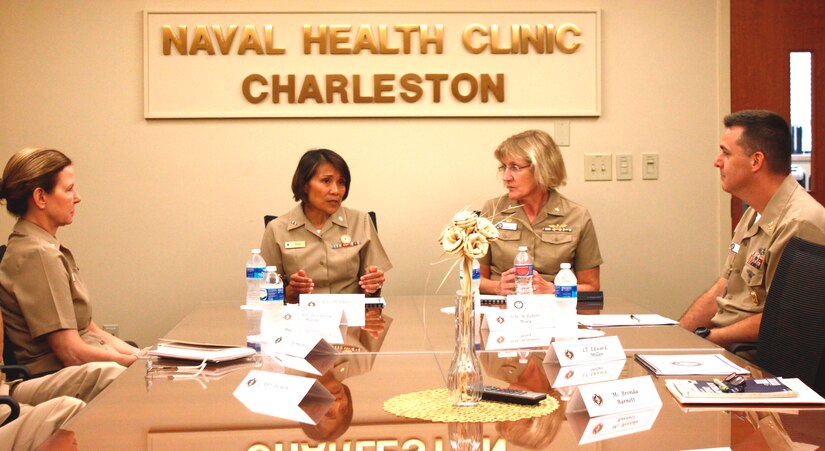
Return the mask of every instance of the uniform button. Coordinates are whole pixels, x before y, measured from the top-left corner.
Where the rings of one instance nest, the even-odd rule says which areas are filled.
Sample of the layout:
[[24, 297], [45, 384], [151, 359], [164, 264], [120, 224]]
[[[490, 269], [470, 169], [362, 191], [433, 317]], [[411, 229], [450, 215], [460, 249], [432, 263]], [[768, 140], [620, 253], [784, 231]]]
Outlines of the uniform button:
[[325, 264], [324, 260], [323, 262], [322, 260], [320, 263], [321, 266], [324, 266]]

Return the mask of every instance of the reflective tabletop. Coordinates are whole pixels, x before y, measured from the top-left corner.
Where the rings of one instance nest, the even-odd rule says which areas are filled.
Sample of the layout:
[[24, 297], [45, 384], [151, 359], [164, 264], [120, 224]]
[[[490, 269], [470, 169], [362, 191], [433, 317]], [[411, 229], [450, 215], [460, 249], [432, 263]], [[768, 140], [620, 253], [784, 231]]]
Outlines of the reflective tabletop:
[[[449, 296], [388, 297], [386, 309], [374, 313], [372, 329], [350, 328], [346, 331], [347, 346], [324, 376], [313, 376], [337, 398], [316, 427], [252, 411], [232, 394], [252, 369], [279, 372], [286, 371], [267, 355], [239, 365], [213, 368], [197, 378], [172, 378], [155, 370], [158, 363], [140, 359], [65, 426], [76, 433], [80, 449], [166, 449], [277, 450], [450, 450], [450, 439], [473, 437], [481, 450], [569, 449], [578, 447], [589, 449], [688, 449], [726, 447], [737, 449], [795, 449], [803, 443], [825, 447], [825, 408], [792, 406], [730, 407], [689, 407], [678, 404], [666, 389], [662, 379], [652, 378], [663, 405], [649, 430], [579, 445], [587, 419], [566, 413], [567, 401], [576, 388], [551, 388], [544, 349], [478, 351], [485, 384], [544, 392], [561, 401], [559, 410], [533, 420], [477, 424], [438, 423], [395, 416], [383, 410], [383, 403], [396, 395], [444, 387], [454, 345], [453, 331], [454, 317], [440, 311], [454, 302]], [[620, 379], [650, 374], [632, 358], [636, 352], [723, 352], [720, 348], [676, 326], [605, 327], [606, 334], [618, 336], [627, 354], [620, 371]], [[237, 302], [203, 303], [167, 334], [166, 339], [245, 345], [246, 317]], [[607, 300], [603, 313], [649, 313], [630, 302]], [[762, 376], [761, 370], [726, 352], [728, 358]], [[326, 437], [341, 435], [324, 446]]]

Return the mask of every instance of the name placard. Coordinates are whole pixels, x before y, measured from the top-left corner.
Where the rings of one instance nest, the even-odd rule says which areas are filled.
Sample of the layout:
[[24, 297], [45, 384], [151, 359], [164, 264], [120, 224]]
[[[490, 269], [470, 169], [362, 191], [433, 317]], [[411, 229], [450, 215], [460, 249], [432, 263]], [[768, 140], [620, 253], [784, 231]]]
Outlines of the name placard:
[[611, 381], [619, 378], [627, 360], [616, 360], [589, 364], [566, 366], [562, 367], [557, 363], [544, 363], [544, 369], [553, 388], [567, 387], [600, 382]]
[[331, 306], [336, 306], [342, 308], [345, 313], [346, 326], [355, 326], [359, 327], [365, 325], [365, 319], [366, 297], [362, 294], [300, 294], [298, 304], [310, 311], [315, 308]]
[[285, 328], [288, 332], [314, 337], [323, 338], [327, 343], [338, 344], [343, 344], [343, 337], [347, 327], [344, 323], [346, 322], [343, 307], [332, 305], [314, 308], [304, 308], [298, 305], [293, 304], [284, 306], [284, 320]]
[[529, 328], [525, 329], [485, 330], [481, 331], [482, 342], [485, 350], [519, 349], [526, 348], [544, 348], [549, 344], [553, 337], [555, 330], [546, 328]]
[[662, 406], [656, 406], [632, 412], [621, 413], [591, 418], [585, 412], [569, 413], [565, 416], [578, 440], [580, 445], [645, 431], [651, 428], [659, 414]]
[[271, 343], [264, 345], [263, 351], [277, 358], [283, 366], [316, 375], [321, 375], [334, 365], [337, 352], [325, 339], [309, 335], [289, 333], [285, 335], [276, 337]]
[[585, 411], [592, 417], [621, 413], [661, 406], [662, 402], [655, 387], [651, 375], [632, 378], [615, 381], [598, 383], [579, 386], [568, 406], [568, 411], [573, 412]]
[[556, 341], [551, 343], [544, 361], [546, 363], [556, 363], [563, 366], [584, 364], [614, 360], [620, 360], [624, 361], [626, 357], [618, 337], [614, 336], [606, 336], [604, 337], [572, 341]]
[[287, 11], [253, 12], [179, 12], [147, 11], [144, 15], [144, 117], [149, 118], [274, 117], [500, 117], [600, 116], [600, 17], [598, 11], [486, 11], [464, 12], [428, 11], [409, 12], [405, 12]]
[[506, 301], [506, 308], [488, 312], [484, 317], [481, 328], [493, 331], [500, 331], [529, 328], [552, 328], [555, 324], [552, 305], [553, 295], [532, 295], [530, 296], [507, 296]]
[[232, 394], [251, 411], [258, 413], [314, 425], [322, 418], [334, 400], [334, 396], [315, 379], [278, 373], [255, 370], [251, 370]]

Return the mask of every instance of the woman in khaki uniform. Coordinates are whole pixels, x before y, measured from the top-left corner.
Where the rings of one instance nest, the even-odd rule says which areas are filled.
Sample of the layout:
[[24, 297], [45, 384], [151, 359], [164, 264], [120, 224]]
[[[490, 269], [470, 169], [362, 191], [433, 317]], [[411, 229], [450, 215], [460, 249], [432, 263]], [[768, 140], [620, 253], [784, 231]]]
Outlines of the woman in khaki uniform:
[[135, 361], [138, 350], [99, 328], [93, 320], [87, 291], [72, 253], [60, 243], [56, 236], [59, 227], [72, 224], [76, 205], [81, 199], [75, 187], [75, 172], [70, 159], [57, 150], [41, 148], [28, 148], [18, 152], [7, 162], [0, 185], [0, 199], [5, 199], [8, 211], [18, 218], [8, 242], [8, 246], [0, 267], [0, 304], [6, 329], [19, 364], [26, 365], [32, 373], [59, 370], [65, 366], [78, 365], [90, 362], [114, 362], [126, 367]]
[[553, 281], [562, 263], [570, 263], [577, 277], [579, 291], [599, 291], [599, 268], [602, 262], [594, 227], [587, 209], [565, 198], [556, 190], [566, 182], [566, 172], [562, 156], [557, 146], [548, 134], [539, 130], [529, 130], [513, 136], [501, 143], [494, 153], [500, 163], [499, 170], [508, 193], [485, 204], [481, 214], [491, 219], [499, 231], [498, 240], [491, 242], [489, 252], [479, 261], [481, 278], [480, 293], [503, 295], [515, 293], [514, 259], [520, 245], [526, 245], [534, 263], [533, 284], [535, 294], [552, 294], [554, 290]]
[[262, 240], [261, 253], [267, 265], [275, 265], [285, 281], [285, 299], [295, 303], [300, 293], [363, 293], [369, 296], [378, 296], [385, 280], [384, 272], [392, 267], [379, 239], [375, 228], [367, 214], [341, 206], [348, 194], [351, 180], [349, 168], [341, 156], [327, 148], [307, 151], [300, 160], [292, 180], [293, 198], [302, 203], [268, 224]]

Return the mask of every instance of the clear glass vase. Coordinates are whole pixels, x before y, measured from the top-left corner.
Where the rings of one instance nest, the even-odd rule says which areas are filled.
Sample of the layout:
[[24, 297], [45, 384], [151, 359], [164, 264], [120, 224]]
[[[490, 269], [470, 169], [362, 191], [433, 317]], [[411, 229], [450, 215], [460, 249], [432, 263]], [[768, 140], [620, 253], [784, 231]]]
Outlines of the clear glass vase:
[[478, 451], [481, 447], [483, 435], [483, 423], [449, 423], [448, 428], [448, 434], [451, 451]]
[[478, 404], [481, 398], [483, 384], [480, 364], [475, 352], [473, 298], [460, 291], [456, 295], [455, 348], [448, 375], [448, 389], [453, 405], [458, 406], [472, 406]]

